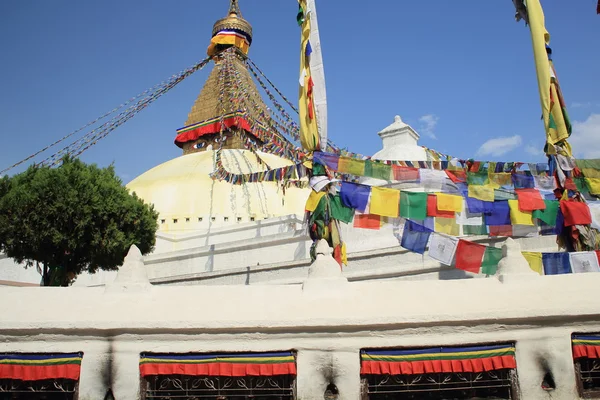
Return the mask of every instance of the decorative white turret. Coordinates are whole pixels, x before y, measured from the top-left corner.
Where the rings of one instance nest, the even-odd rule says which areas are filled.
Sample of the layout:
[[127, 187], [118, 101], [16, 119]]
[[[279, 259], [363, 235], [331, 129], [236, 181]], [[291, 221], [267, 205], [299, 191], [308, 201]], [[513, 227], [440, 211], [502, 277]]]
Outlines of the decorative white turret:
[[402, 121], [401, 117], [396, 115], [393, 123], [378, 133], [382, 140], [383, 144], [383, 149], [373, 155], [372, 159], [389, 160], [418, 161], [427, 161], [427, 155], [424, 149], [417, 144], [420, 136], [411, 126]]

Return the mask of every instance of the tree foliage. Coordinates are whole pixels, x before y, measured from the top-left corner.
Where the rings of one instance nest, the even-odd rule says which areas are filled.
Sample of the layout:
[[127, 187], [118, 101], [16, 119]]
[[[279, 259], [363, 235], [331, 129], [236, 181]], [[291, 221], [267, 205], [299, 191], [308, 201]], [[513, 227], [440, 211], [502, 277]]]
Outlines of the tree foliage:
[[99, 270], [116, 270], [121, 265], [130, 246], [136, 244], [144, 255], [151, 252], [154, 248], [158, 214], [151, 205], [147, 205], [133, 193], [129, 193], [115, 173], [113, 167], [101, 168], [67, 157], [59, 168], [39, 167], [33, 166], [21, 174], [0, 179], [0, 250], [18, 262], [25, 262], [27, 266], [37, 265], [43, 267], [43, 285], [68, 286], [82, 272], [94, 273]]

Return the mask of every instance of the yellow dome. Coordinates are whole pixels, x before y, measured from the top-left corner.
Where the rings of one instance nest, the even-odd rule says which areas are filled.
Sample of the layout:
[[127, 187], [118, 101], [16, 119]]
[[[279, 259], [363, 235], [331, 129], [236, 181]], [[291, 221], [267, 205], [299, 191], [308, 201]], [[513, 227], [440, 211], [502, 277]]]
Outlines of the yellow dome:
[[[224, 181], [212, 180], [209, 174], [213, 172], [215, 152], [211, 150], [181, 156], [164, 163], [144, 173], [129, 183], [127, 187], [148, 203], [154, 204], [155, 208], [159, 213], [159, 231], [187, 231], [201, 229], [204, 224], [226, 225], [294, 214], [303, 216], [305, 203], [311, 190], [291, 187], [284, 191], [277, 183], [271, 182], [248, 183], [243, 185], [233, 185]], [[292, 164], [289, 160], [270, 154], [258, 152], [263, 164], [259, 164], [258, 158], [249, 150], [221, 150], [221, 159], [226, 170], [233, 173], [252, 173], [267, 170], [266, 164], [271, 168], [277, 168]]]

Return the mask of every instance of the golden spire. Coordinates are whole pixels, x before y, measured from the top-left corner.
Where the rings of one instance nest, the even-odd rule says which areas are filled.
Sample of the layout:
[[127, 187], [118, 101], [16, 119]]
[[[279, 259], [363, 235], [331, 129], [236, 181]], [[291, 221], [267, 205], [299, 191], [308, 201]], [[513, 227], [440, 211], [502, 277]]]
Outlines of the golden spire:
[[226, 30], [234, 30], [244, 34], [247, 38], [251, 45], [252, 37], [252, 27], [248, 21], [243, 18], [239, 7], [238, 0], [230, 0], [230, 5], [228, 14], [226, 17], [219, 20], [215, 23], [213, 28], [212, 35], [214, 36], [221, 31]]
[[229, 15], [230, 17], [232, 14], [236, 14], [236, 15], [241, 18], [242, 16], [241, 12], [239, 7], [238, 0], [230, 0]]

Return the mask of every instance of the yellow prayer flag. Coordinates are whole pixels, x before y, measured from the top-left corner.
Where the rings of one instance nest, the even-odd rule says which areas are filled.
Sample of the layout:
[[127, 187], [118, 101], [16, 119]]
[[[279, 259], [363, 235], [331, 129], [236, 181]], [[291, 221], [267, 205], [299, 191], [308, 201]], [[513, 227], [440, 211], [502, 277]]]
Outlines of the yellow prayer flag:
[[[548, 58], [546, 47], [550, 41], [550, 36], [545, 27], [545, 20], [543, 10], [539, 0], [527, 0], [526, 6], [533, 46], [535, 65], [537, 74], [539, 91], [542, 109], [542, 113], [550, 152], [552, 152], [555, 144], [569, 137], [569, 133], [566, 124], [565, 117], [562, 111], [559, 101], [559, 95], [556, 86], [552, 80], [554, 78], [554, 73], [551, 61]], [[567, 151], [570, 156], [570, 148]]]
[[435, 232], [442, 233], [454, 236], [460, 236], [460, 226], [456, 222], [455, 218], [435, 218], [435, 227], [434, 225]]
[[533, 218], [532, 215], [532, 211], [521, 211], [519, 207], [519, 200], [508, 200], [510, 211], [510, 215], [511, 221], [513, 225], [523, 225], [534, 226]]
[[468, 196], [474, 198], [484, 201], [493, 202], [494, 200], [494, 187], [490, 185], [468, 185]]
[[350, 174], [360, 176], [364, 175], [365, 168], [365, 164], [364, 160], [359, 160], [343, 156], [339, 158], [338, 165], [338, 172], [346, 174]]
[[491, 184], [498, 187], [503, 186], [508, 186], [512, 185], [512, 178], [510, 173], [489, 173], [488, 175]]
[[584, 177], [589, 178], [600, 178], [600, 170], [592, 168], [582, 168], [581, 170], [583, 174]]
[[[320, 135], [319, 137], [314, 101], [312, 97], [312, 84], [311, 71], [306, 49], [309, 44], [311, 29], [311, 18], [307, 15], [302, 23], [301, 40], [300, 71], [299, 106], [300, 138], [302, 146], [305, 150], [314, 151], [320, 149]], [[307, 10], [306, 0], [299, 0], [299, 3], [303, 10]]]
[[600, 179], [596, 178], [587, 178], [586, 176], [585, 180], [589, 189], [591, 194], [598, 195], [600, 195]]
[[369, 210], [371, 214], [390, 217], [394, 218], [398, 217], [399, 210], [400, 194], [400, 190], [376, 187], [372, 187], [370, 207]]
[[463, 202], [463, 198], [462, 196], [440, 193], [436, 193], [437, 201], [437, 210], [442, 211], [462, 212]]
[[534, 252], [522, 252], [522, 254], [528, 262], [531, 269], [541, 275], [543, 270], [542, 253]]
[[325, 192], [316, 192], [312, 189], [308, 199], [306, 203], [305, 210], [307, 211], [314, 212], [321, 200], [327, 193]]

